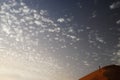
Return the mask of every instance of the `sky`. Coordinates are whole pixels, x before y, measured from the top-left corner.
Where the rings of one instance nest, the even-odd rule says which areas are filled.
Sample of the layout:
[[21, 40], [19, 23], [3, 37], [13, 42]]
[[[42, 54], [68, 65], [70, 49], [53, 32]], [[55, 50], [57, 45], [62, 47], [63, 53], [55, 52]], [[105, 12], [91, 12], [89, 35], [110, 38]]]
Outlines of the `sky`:
[[0, 0], [0, 79], [5, 80], [77, 80], [92, 71], [96, 70], [99, 66], [103, 66], [113, 64], [120, 64], [120, 6], [120, 0], [8, 0]]

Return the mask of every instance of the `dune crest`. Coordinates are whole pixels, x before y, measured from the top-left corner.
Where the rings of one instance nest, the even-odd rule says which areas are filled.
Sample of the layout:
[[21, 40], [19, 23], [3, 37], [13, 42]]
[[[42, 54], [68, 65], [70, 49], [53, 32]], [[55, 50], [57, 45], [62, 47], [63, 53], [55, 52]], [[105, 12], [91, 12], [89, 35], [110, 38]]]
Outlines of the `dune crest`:
[[99, 69], [95, 71], [80, 79], [78, 80], [120, 80], [120, 66], [118, 65], [108, 65], [110, 66], [106, 66]]

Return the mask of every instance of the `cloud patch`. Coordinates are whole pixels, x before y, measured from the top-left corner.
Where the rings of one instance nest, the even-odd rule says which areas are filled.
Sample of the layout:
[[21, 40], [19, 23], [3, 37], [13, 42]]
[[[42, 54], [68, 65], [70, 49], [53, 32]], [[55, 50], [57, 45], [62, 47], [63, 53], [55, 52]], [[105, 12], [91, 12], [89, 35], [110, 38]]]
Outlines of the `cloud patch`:
[[113, 9], [120, 8], [120, 1], [116, 1], [118, 2], [114, 2], [114, 3], [110, 5], [110, 9]]

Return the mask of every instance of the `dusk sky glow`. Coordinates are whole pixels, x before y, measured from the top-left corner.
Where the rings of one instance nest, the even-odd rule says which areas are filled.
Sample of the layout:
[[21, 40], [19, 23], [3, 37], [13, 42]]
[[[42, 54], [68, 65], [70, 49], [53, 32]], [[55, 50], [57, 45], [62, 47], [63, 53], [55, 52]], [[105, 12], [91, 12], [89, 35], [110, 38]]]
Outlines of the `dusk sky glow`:
[[98, 69], [98, 65], [102, 66], [110, 64], [120, 64], [120, 0], [94, 0], [90, 1], [86, 0], [0, 0], [0, 79], [5, 80], [77, 80], [81, 77], [94, 70]]

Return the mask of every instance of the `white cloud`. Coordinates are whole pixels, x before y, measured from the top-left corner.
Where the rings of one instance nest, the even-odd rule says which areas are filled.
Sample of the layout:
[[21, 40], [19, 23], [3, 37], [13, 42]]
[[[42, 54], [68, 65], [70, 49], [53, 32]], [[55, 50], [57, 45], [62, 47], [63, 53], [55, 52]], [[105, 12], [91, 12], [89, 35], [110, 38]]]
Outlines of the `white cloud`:
[[115, 24], [120, 24], [120, 20], [119, 20], [115, 22], [117, 23]]
[[61, 23], [65, 21], [64, 18], [59, 18], [57, 21]]
[[111, 6], [110, 4], [110, 9], [115, 9], [120, 7], [120, 1], [116, 2], [114, 2]]
[[72, 21], [71, 18], [67, 18], [67, 21], [71, 22]]
[[[79, 41], [79, 37], [78, 39], [73, 32], [75, 31], [71, 29], [70, 31], [67, 29], [61, 28], [61, 26], [57, 24], [52, 20], [48, 17], [45, 15], [47, 15], [47, 11], [45, 10], [41, 10], [40, 12], [34, 9], [30, 9], [25, 3], [21, 2], [23, 0], [20, 0], [20, 2], [15, 1], [17, 0], [8, 0], [11, 2], [4, 2], [0, 4], [1, 9], [0, 10], [0, 47], [4, 48], [6, 48], [1, 51], [1, 48], [0, 51], [0, 62], [8, 62], [8, 66], [8, 68], [6, 64], [3, 64], [3, 66], [6, 66], [5, 70], [9, 72], [12, 74], [14, 74], [14, 72], [13, 73], [11, 72], [13, 71], [22, 77], [26, 79], [24, 80], [37, 80], [36, 77], [39, 80], [61, 80], [61, 78], [64, 80], [69, 80], [71, 79], [66, 77], [70, 75], [68, 73], [67, 75], [64, 69], [60, 69], [64, 67], [61, 67], [58, 62], [57, 64], [55, 58], [51, 55], [47, 54], [53, 51], [49, 49], [48, 51], [48, 48], [46, 48], [50, 45], [45, 43], [51, 41], [58, 41], [62, 43], [66, 43], [64, 42], [68, 39], [72, 41], [72, 40]], [[65, 19], [63, 18], [59, 18], [57, 21], [61, 23], [65, 21]], [[11, 62], [10, 64], [9, 58], [8, 60], [6, 56], [7, 54], [10, 59], [10, 56], [12, 56]], [[61, 45], [60, 48], [62, 47], [65, 48], [67, 47], [66, 44], [65, 45]], [[12, 68], [12, 71], [8, 71], [9, 67], [13, 67]], [[22, 80], [24, 79], [16, 79], [13, 75], [13, 79], [16, 80]], [[2, 74], [1, 67], [0, 65], [0, 75]], [[66, 21], [70, 21], [72, 20], [68, 18]], [[54, 44], [50, 43], [51, 46], [56, 44]], [[48, 56], [51, 56], [51, 59], [48, 58]], [[6, 76], [5, 74], [5, 77], [10, 76], [9, 75], [9, 74]], [[45, 38], [46, 40], [44, 41], [43, 39]], [[4, 59], [1, 57], [5, 57]], [[28, 69], [28, 65], [30, 66]], [[72, 35], [69, 34], [72, 33]], [[12, 58], [15, 57], [15, 59]], [[17, 58], [18, 60], [18, 61], [16, 60]], [[45, 55], [47, 56], [42, 56]], [[17, 66], [19, 67], [14, 67]], [[0, 78], [1, 80], [1, 75]], [[14, 62], [14, 66], [13, 64]], [[15, 70], [16, 68], [16, 72]]]

